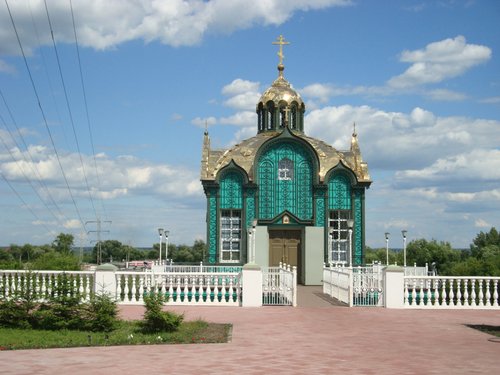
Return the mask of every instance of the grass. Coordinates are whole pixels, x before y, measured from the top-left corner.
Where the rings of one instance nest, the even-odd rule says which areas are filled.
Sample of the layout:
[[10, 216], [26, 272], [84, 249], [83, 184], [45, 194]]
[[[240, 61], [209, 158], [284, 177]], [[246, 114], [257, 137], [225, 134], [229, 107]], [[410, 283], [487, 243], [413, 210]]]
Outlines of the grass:
[[52, 331], [41, 330], [0, 328], [0, 350], [36, 349], [51, 348], [60, 348], [92, 346], [137, 345], [172, 344], [217, 343], [224, 343], [228, 342], [231, 328], [231, 324], [220, 324], [208, 323], [201, 320], [183, 322], [178, 331], [171, 333], [163, 333], [147, 334], [140, 332], [139, 321], [121, 321], [117, 329], [109, 333], [99, 332], [73, 331], [68, 330]]
[[482, 325], [466, 325], [469, 327], [483, 332], [497, 337], [500, 337], [500, 326]]

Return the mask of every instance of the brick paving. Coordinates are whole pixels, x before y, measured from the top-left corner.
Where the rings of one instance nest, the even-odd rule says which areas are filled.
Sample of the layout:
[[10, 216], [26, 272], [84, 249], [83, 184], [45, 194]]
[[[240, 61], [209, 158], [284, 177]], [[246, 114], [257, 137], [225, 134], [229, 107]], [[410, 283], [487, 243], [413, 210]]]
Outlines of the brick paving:
[[[308, 374], [486, 374], [497, 373], [500, 366], [500, 344], [488, 340], [491, 336], [469, 328], [463, 324], [479, 324], [500, 325], [500, 310], [420, 310], [372, 308], [349, 308], [333, 305], [319, 295], [317, 287], [299, 291], [299, 307], [273, 307], [251, 308], [229, 307], [172, 307], [168, 309], [185, 313], [187, 319], [203, 318], [208, 321], [233, 324], [232, 339], [228, 344], [131, 346], [10, 351], [0, 351], [0, 374], [7, 374], [154, 374], [261, 374], [265, 373]], [[121, 315], [128, 319], [142, 318], [143, 306], [121, 306]]]

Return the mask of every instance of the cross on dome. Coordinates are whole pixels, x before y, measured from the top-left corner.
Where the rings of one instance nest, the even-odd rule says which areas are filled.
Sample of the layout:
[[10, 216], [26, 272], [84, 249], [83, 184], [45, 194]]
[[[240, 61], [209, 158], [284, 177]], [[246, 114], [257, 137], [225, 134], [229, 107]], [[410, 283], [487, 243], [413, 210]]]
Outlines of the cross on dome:
[[288, 45], [291, 43], [289, 42], [285, 42], [283, 35], [281, 35], [276, 39], [279, 41], [275, 42], [272, 42], [272, 44], [277, 45], [279, 45], [279, 50], [277, 54], [279, 58], [279, 65], [283, 65], [284, 54], [283, 53], [283, 47], [284, 45]]

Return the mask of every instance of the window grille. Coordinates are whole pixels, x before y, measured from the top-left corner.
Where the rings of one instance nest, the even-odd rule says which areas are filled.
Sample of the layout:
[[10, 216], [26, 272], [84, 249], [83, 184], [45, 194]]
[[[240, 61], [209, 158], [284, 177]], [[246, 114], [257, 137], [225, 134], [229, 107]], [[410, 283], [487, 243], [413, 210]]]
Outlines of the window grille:
[[220, 231], [221, 244], [220, 257], [221, 263], [235, 263], [240, 261], [241, 247], [241, 210], [221, 210]]
[[287, 158], [282, 158], [278, 163], [278, 180], [293, 180], [293, 169], [294, 171], [293, 161]]
[[346, 210], [335, 210], [330, 212], [329, 223], [329, 243], [330, 241], [329, 261], [335, 263], [344, 264], [344, 265], [348, 264], [349, 244], [347, 219], [350, 219], [350, 211]]

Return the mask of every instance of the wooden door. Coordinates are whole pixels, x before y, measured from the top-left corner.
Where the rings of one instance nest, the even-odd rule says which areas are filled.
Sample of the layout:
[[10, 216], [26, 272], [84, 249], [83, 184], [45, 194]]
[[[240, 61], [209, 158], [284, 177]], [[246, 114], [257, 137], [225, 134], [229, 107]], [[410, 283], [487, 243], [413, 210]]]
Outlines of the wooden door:
[[277, 230], [275, 231], [270, 231], [269, 262], [269, 266], [279, 266], [280, 262], [294, 266], [299, 267], [301, 240], [301, 231], [297, 230]]

